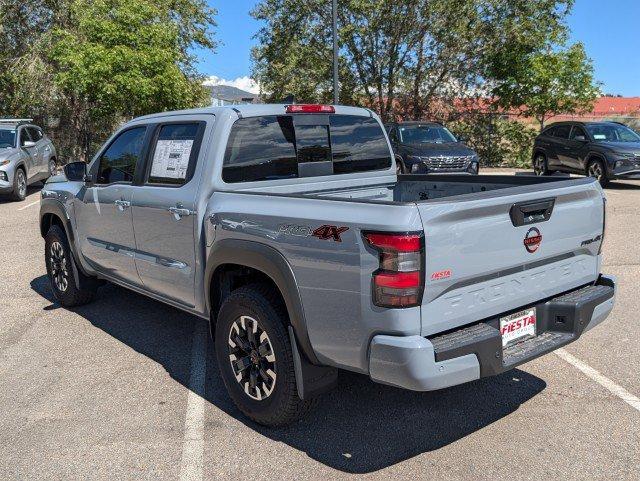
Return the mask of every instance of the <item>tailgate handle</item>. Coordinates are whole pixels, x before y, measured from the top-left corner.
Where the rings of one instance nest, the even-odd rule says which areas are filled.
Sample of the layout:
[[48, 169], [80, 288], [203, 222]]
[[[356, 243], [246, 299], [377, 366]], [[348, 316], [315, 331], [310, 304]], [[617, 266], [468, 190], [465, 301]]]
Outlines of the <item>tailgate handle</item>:
[[513, 205], [510, 210], [510, 216], [514, 226], [522, 226], [549, 220], [551, 216], [555, 202], [555, 198], [545, 199], [532, 202], [518, 203]]

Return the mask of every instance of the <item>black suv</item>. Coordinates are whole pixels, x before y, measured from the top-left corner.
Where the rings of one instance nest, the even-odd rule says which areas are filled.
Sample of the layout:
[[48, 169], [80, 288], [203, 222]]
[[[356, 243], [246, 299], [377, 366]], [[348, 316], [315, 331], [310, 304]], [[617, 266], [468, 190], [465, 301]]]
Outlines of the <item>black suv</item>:
[[611, 179], [623, 178], [640, 179], [640, 135], [633, 130], [617, 122], [574, 122], [559, 122], [549, 125], [535, 140], [533, 152], [533, 165], [536, 175], [548, 175], [556, 171], [583, 174], [597, 178], [604, 187]]
[[390, 123], [385, 126], [397, 160], [397, 167], [398, 173], [445, 173], [459, 172], [477, 174], [479, 167], [478, 155], [441, 124], [433, 122], [408, 121], [406, 122]]

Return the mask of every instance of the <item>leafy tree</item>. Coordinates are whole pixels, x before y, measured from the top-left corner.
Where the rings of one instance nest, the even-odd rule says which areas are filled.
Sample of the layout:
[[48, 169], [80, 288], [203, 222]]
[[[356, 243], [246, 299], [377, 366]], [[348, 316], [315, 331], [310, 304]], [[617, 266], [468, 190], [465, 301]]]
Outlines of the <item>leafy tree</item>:
[[[54, 134], [62, 152], [73, 159], [86, 159], [96, 143], [100, 141], [122, 121], [141, 114], [195, 106], [205, 101], [206, 93], [195, 70], [195, 59], [190, 52], [192, 47], [214, 49], [216, 45], [212, 35], [215, 11], [209, 8], [204, 0], [27, 0], [26, 9], [19, 5], [3, 11], [2, 26], [9, 33], [2, 43], [8, 47], [0, 60], [0, 85], [12, 86], [0, 98], [0, 107], [13, 114], [41, 116], [40, 121], [52, 116], [59, 122]], [[32, 32], [27, 43], [20, 39], [25, 30]]]
[[[407, 0], [392, 2], [385, 0], [341, 0], [338, 5], [338, 24], [340, 48], [341, 101], [354, 101], [375, 108], [385, 120], [396, 115], [417, 118], [435, 115], [435, 110], [450, 107], [454, 99], [486, 96], [496, 77], [500, 79], [506, 75], [501, 59], [517, 60], [563, 40], [566, 35], [565, 18], [573, 0]], [[253, 73], [262, 86], [268, 99], [280, 99], [291, 92], [300, 101], [325, 101], [331, 98], [331, 3], [321, 0], [261, 0], [253, 12], [254, 17], [265, 23], [257, 36], [259, 43], [253, 52], [254, 64]]]
[[518, 68], [512, 70], [512, 74], [499, 83], [494, 90], [500, 105], [506, 108], [518, 108], [522, 115], [536, 118], [542, 130], [546, 119], [561, 113], [576, 113], [589, 110], [600, 92], [599, 86], [594, 82], [593, 67], [581, 43], [577, 43], [566, 49], [533, 54], [522, 59]]

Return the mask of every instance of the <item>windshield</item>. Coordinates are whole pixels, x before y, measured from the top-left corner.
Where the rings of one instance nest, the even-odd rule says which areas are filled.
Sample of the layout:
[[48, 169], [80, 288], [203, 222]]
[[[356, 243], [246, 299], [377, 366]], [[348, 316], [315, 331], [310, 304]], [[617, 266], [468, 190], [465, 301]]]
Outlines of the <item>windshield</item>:
[[408, 126], [399, 126], [400, 141], [404, 143], [436, 143], [457, 142], [456, 138], [445, 127], [434, 125], [408, 125]]
[[640, 135], [639, 135], [628, 127], [621, 125], [587, 125], [586, 127], [589, 133], [596, 142], [640, 142]]
[[15, 143], [16, 133], [15, 129], [4, 128], [0, 128], [0, 148], [11, 148], [15, 147]]

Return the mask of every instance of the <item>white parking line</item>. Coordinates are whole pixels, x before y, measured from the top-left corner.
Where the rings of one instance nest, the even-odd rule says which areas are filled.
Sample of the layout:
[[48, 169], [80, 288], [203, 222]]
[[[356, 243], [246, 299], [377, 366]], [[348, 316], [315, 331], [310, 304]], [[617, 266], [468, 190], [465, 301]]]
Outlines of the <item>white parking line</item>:
[[613, 394], [625, 402], [638, 411], [640, 411], [640, 399], [632, 394], [603, 375], [596, 370], [572, 355], [563, 349], [555, 351], [557, 355], [567, 362], [575, 367], [587, 376], [605, 388]]
[[38, 200], [26, 205], [21, 207], [16, 210], [21, 211], [38, 204], [40, 203], [40, 200]]
[[191, 370], [189, 382], [189, 391], [187, 401], [183, 446], [180, 473], [180, 481], [202, 480], [203, 472], [204, 428], [204, 421], [205, 401], [203, 397], [205, 388], [206, 370], [206, 345], [208, 334], [206, 330], [206, 323], [198, 320], [194, 328], [191, 355]]

